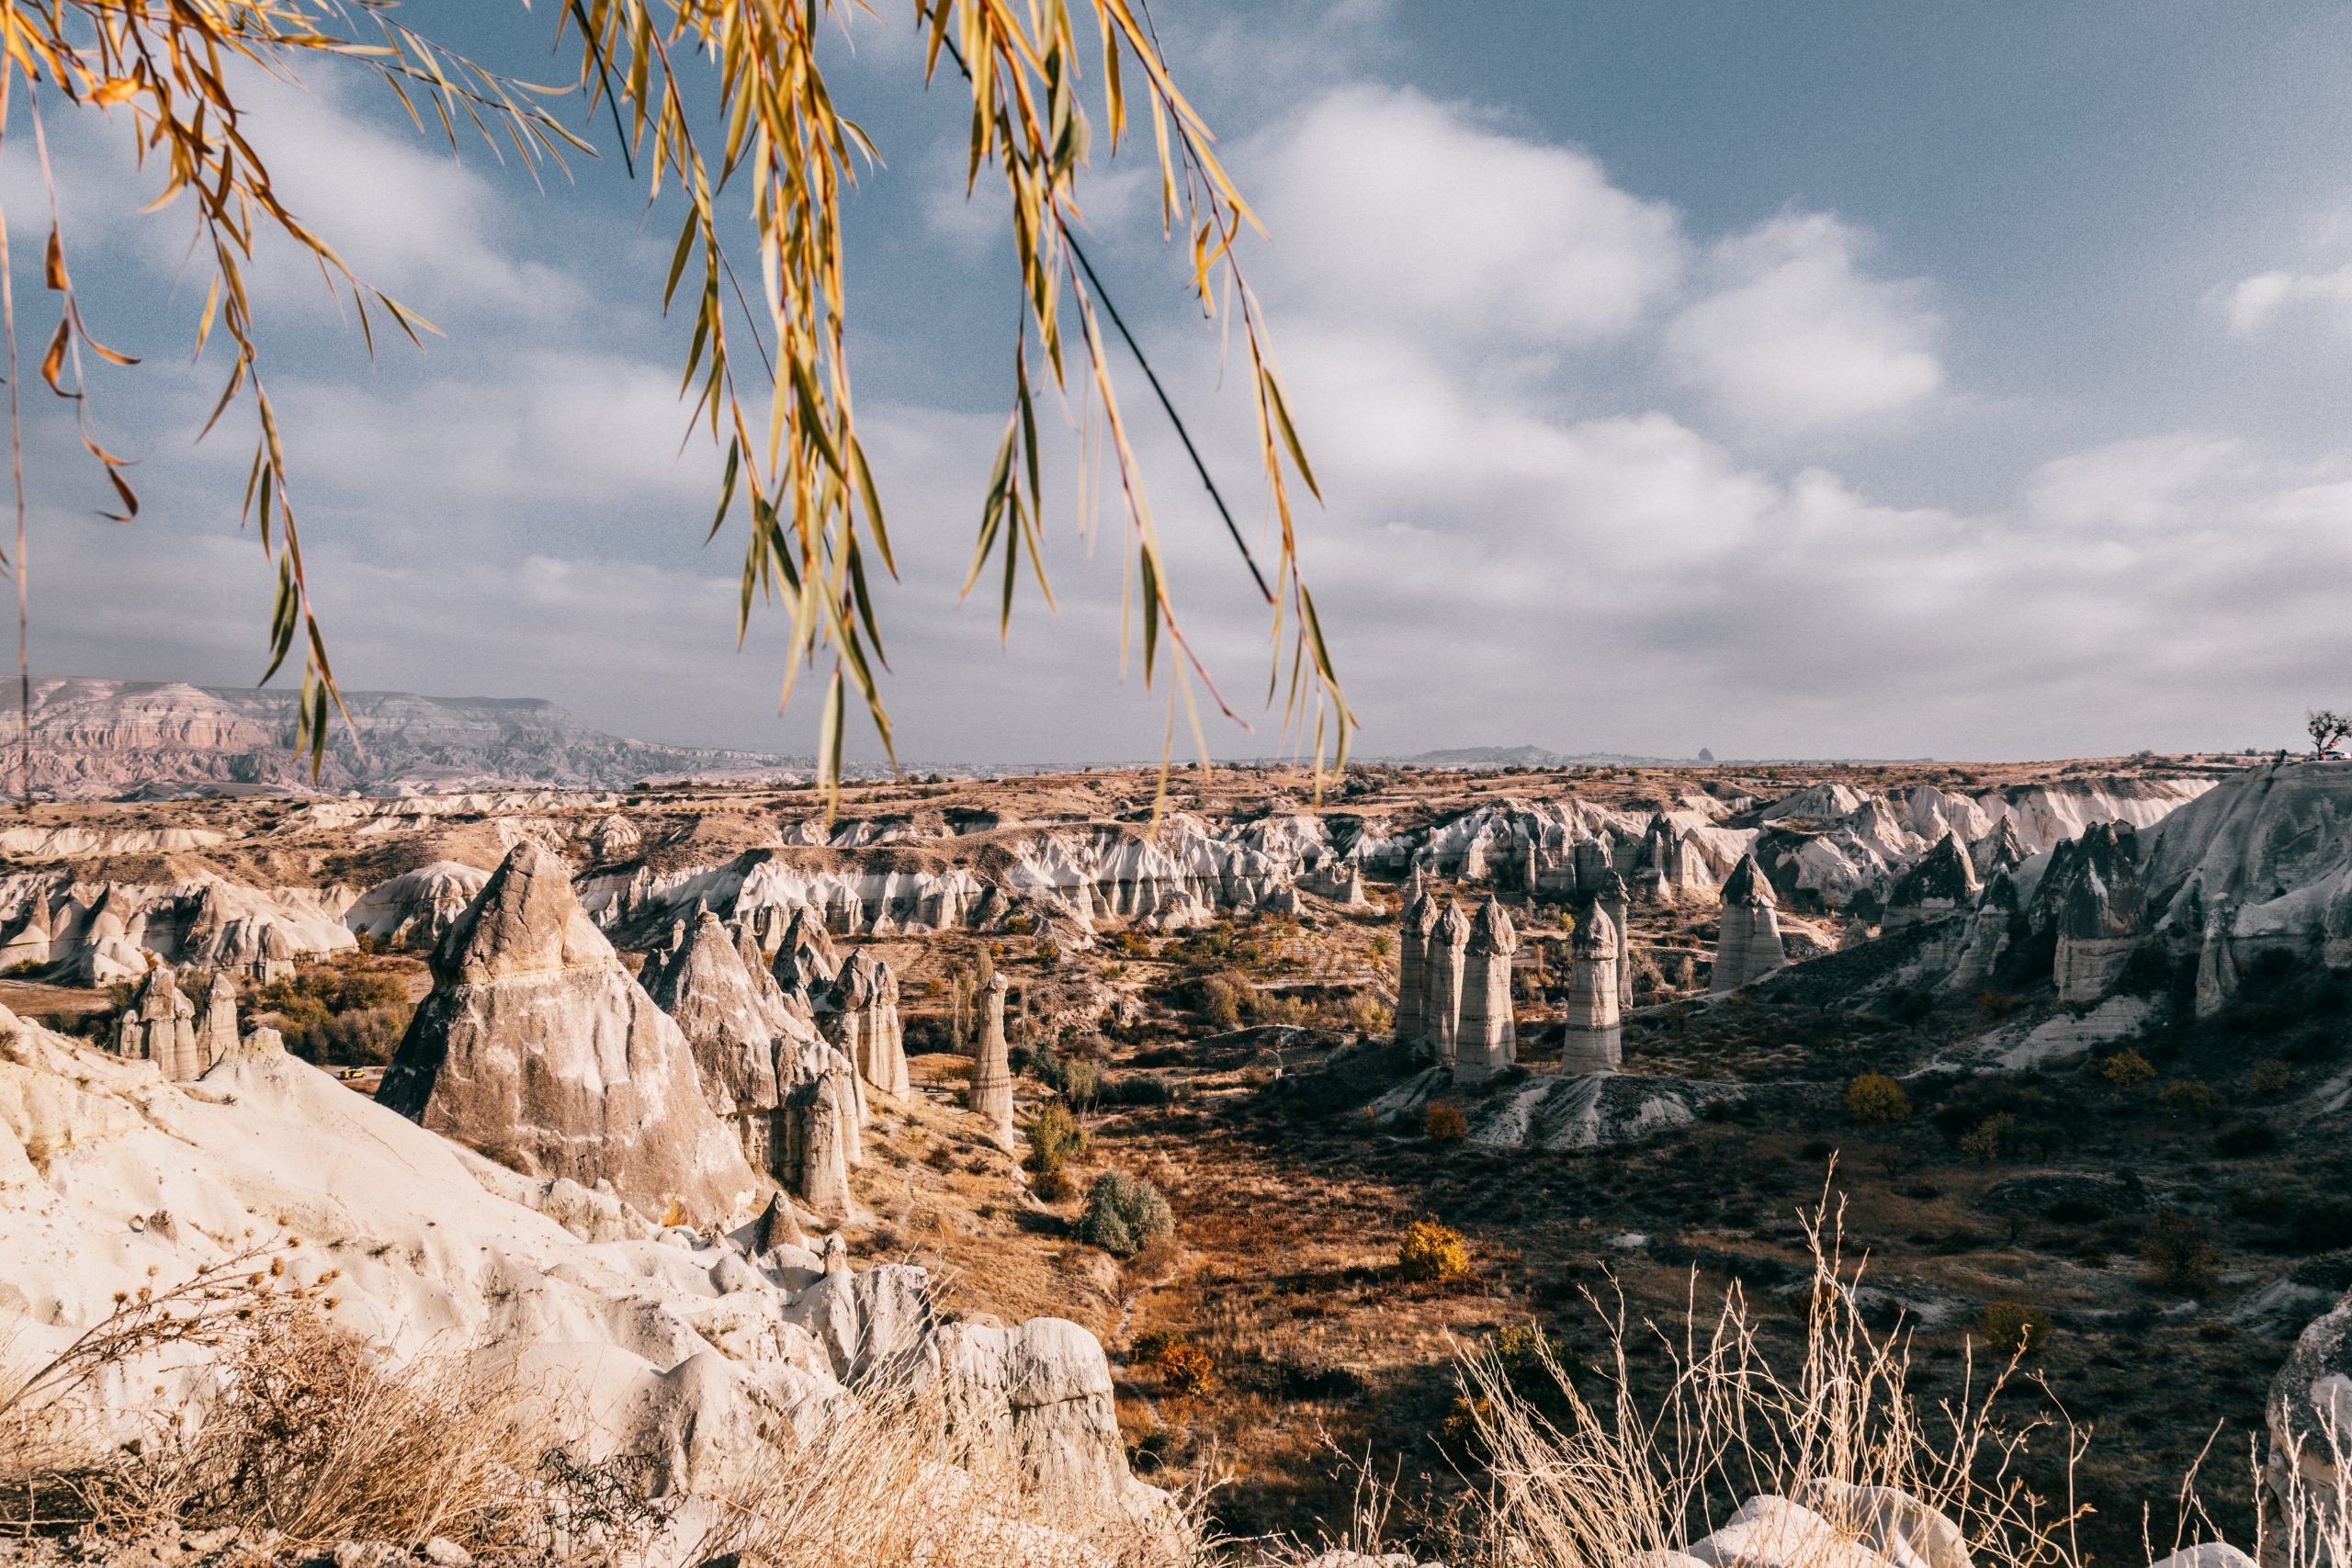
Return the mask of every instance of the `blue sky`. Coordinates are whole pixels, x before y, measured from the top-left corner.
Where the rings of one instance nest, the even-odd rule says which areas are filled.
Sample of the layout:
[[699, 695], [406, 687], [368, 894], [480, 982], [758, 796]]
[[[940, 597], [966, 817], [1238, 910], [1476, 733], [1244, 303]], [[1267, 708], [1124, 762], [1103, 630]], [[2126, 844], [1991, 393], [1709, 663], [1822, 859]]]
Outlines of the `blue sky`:
[[[1330, 504], [1306, 523], [1305, 552], [1371, 752], [1515, 743], [1670, 754], [2038, 756], [2287, 742], [2308, 705], [2352, 703], [2352, 17], [2320, 6], [1428, 3], [1268, 0], [1159, 7], [1171, 57], [1272, 231], [1249, 256]], [[262, 100], [255, 131], [301, 211], [367, 274], [443, 324], [447, 340], [367, 358], [302, 269], [277, 257], [259, 281], [322, 606], [347, 684], [556, 698], [600, 726], [661, 739], [805, 750], [813, 716], [778, 715], [775, 626], [734, 648], [732, 538], [702, 547], [715, 468], [673, 397], [682, 336], [653, 307], [672, 226], [611, 160], [540, 191], [518, 173], [421, 141], [366, 83], [328, 73]], [[963, 200], [957, 84], [922, 96], [917, 55], [889, 6], [840, 52], [838, 90], [888, 158], [854, 198], [852, 284], [860, 390], [905, 573], [884, 601], [902, 754], [918, 759], [1097, 761], [1154, 754], [1166, 711], [1117, 667], [1118, 548], [1078, 536], [1069, 484], [1050, 510], [1060, 615], [1030, 601], [1001, 649], [990, 606], [955, 603], [1010, 378], [1011, 279], [992, 207]], [[100, 418], [138, 458], [146, 513], [128, 529], [94, 520], [95, 491], [44, 415], [33, 462], [36, 669], [239, 684], [257, 676], [269, 581], [235, 518], [244, 449], [233, 435], [192, 446], [215, 368], [183, 362], [198, 291], [173, 288], [187, 231], [176, 217], [133, 217], [153, 184], [129, 168], [120, 127], [69, 114], [50, 122], [93, 327], [150, 362], [101, 378]], [[1093, 248], [1249, 519], [1258, 517], [1247, 406], [1218, 390], [1216, 353], [1157, 240], [1143, 172], [1124, 159], [1093, 171]], [[1254, 730], [1212, 729], [1219, 754], [1264, 755], [1282, 744], [1263, 694], [1266, 629], [1164, 431], [1144, 437], [1189, 626]], [[521, 75], [546, 74], [547, 10], [447, 0], [407, 6], [411, 23]], [[46, 227], [20, 133], [0, 171], [20, 257]]]

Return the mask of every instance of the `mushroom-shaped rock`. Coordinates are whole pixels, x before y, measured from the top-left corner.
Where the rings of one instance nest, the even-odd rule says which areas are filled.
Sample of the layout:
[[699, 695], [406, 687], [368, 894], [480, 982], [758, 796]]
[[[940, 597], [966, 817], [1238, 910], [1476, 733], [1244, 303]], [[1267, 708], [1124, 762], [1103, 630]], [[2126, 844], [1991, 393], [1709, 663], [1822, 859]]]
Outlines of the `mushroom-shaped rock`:
[[490, 1157], [541, 1179], [568, 1178], [588, 1187], [605, 1180], [624, 1201], [658, 1216], [674, 1201], [694, 1218], [725, 1219], [749, 1200], [761, 1182], [704, 1097], [687, 1039], [623, 967], [609, 942], [580, 908], [564, 861], [533, 840], [517, 844], [433, 955], [435, 987], [414, 1017], [379, 1091], [378, 1101]]

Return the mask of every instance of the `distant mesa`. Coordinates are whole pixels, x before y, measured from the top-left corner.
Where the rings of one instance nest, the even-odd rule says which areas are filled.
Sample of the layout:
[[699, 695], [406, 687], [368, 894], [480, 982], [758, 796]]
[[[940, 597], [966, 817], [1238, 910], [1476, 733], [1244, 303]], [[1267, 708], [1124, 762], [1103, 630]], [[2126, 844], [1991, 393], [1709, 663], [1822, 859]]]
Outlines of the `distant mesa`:
[[32, 684], [30, 788], [39, 795], [60, 799], [171, 798], [200, 795], [322, 790], [380, 795], [523, 786], [622, 789], [649, 777], [744, 778], [811, 763], [759, 752], [668, 746], [624, 739], [590, 728], [555, 704], [538, 698], [439, 697], [396, 692], [349, 691], [343, 694], [354, 723], [332, 725], [322, 769], [314, 782], [306, 759], [295, 751], [298, 694], [292, 691], [81, 678], [36, 680]]

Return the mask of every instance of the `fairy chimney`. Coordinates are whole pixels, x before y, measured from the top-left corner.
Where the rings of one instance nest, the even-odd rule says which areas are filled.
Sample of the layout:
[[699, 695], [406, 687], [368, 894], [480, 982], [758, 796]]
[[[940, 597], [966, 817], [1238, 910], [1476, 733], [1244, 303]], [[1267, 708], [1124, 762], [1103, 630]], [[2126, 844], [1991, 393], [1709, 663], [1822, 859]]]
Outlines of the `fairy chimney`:
[[1577, 926], [1571, 942], [1570, 982], [1559, 1071], [1565, 1076], [1614, 1072], [1622, 1064], [1621, 1011], [1617, 980], [1622, 945], [1617, 930], [1605, 908], [1596, 905]]
[[1777, 902], [1770, 882], [1751, 853], [1743, 856], [1724, 883], [1718, 940], [1710, 988], [1718, 993], [1733, 991], [1786, 965], [1787, 960], [1777, 916]]
[[985, 992], [983, 1017], [967, 1097], [968, 1107], [991, 1123], [1000, 1143], [1009, 1146], [1012, 1140], [1014, 1106], [1009, 1051], [1004, 1026], [1004, 1008], [1008, 984], [1003, 975], [992, 975]]
[[1399, 1044], [1419, 1044], [1427, 1039], [1424, 993], [1427, 986], [1427, 949], [1430, 932], [1440, 916], [1439, 903], [1430, 893], [1419, 868], [1416, 865], [1407, 887], [1399, 931], [1399, 962], [1395, 1037]]
[[1435, 1060], [1451, 1066], [1455, 1060], [1464, 983], [1465, 952], [1470, 938], [1472, 922], [1458, 902], [1448, 900], [1432, 926], [1425, 946], [1422, 1021], [1424, 1035]]
[[1516, 1038], [1510, 991], [1511, 958], [1520, 944], [1511, 920], [1499, 902], [1489, 897], [1473, 923], [1464, 955], [1461, 1020], [1456, 1043], [1454, 1071], [1461, 1082], [1479, 1082], [1516, 1064]]

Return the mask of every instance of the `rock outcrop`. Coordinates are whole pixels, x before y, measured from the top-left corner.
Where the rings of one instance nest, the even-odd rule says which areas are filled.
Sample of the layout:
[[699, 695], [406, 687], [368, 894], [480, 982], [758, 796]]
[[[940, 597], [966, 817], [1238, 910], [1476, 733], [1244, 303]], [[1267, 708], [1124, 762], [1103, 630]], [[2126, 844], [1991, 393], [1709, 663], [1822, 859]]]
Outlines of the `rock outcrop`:
[[1580, 919], [1571, 940], [1570, 984], [1563, 1031], [1560, 1072], [1568, 1075], [1615, 1072], [1623, 1065], [1622, 1020], [1618, 991], [1620, 941], [1614, 925], [1605, 908], [1597, 904]]
[[[937, 1380], [972, 1468], [1075, 1487], [1091, 1502], [1147, 1504], [1155, 1495], [1126, 1474], [1101, 1347], [1075, 1325], [1050, 1319], [997, 1328], [944, 1323], [922, 1269], [893, 1266], [856, 1272], [795, 1246], [789, 1209], [724, 1236], [660, 1229], [568, 1180], [541, 1181], [481, 1159], [283, 1054], [272, 1031], [257, 1031], [195, 1086], [161, 1082], [150, 1066], [117, 1061], [0, 1012], [0, 1276], [21, 1306], [7, 1326], [19, 1353], [45, 1361], [107, 1316], [128, 1292], [172, 1289], [256, 1246], [255, 1269], [282, 1265], [285, 1287], [314, 1287], [333, 1269], [326, 1315], [395, 1366], [427, 1354], [460, 1354], [547, 1401], [579, 1463], [631, 1456], [659, 1495], [718, 1490], [754, 1480], [779, 1443], [815, 1431], [856, 1403], [869, 1379]], [[137, 1378], [101, 1380], [91, 1438], [102, 1445], [153, 1431], [158, 1413], [199, 1421], [218, 1378], [199, 1340]]]
[[1711, 981], [1713, 992], [1730, 992], [1786, 965], [1787, 958], [1778, 921], [1777, 897], [1753, 855], [1743, 856], [1723, 886], [1719, 932]]
[[705, 1098], [687, 1039], [622, 966], [607, 939], [582, 913], [561, 858], [528, 840], [516, 846], [433, 954], [434, 989], [420, 1006], [379, 1091], [379, 1103], [534, 1179], [600, 1184], [650, 1215], [677, 1207], [701, 1221], [725, 1220], [754, 1198], [762, 1183]]
[[1956, 835], [1948, 832], [1924, 857], [1896, 879], [1884, 906], [1881, 928], [1891, 931], [1914, 922], [1940, 919], [1973, 909], [1981, 890], [1975, 868]]
[[166, 1080], [186, 1081], [196, 1079], [211, 1065], [198, 1038], [194, 1005], [178, 988], [175, 973], [168, 965], [159, 964], [150, 971], [118, 1024], [117, 1054], [128, 1059], [153, 1062]]
[[1520, 942], [1509, 915], [1498, 901], [1489, 897], [1474, 920], [1464, 955], [1461, 1016], [1454, 1056], [1456, 1077], [1466, 1084], [1484, 1081], [1516, 1065], [1517, 1041], [1511, 991], [1511, 962]]
[[2053, 852], [2035, 894], [2036, 923], [2055, 926], [2054, 977], [2061, 1002], [2094, 1002], [2106, 995], [2120, 979], [2144, 931], [2146, 906], [2139, 877], [2137, 835], [2127, 824], [2099, 823]]

